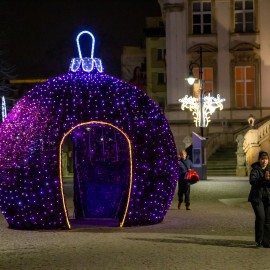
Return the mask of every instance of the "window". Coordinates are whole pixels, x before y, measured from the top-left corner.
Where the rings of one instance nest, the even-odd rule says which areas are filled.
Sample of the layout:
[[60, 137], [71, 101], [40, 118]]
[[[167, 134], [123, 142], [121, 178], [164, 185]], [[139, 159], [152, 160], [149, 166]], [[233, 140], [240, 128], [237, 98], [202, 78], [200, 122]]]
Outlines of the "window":
[[255, 89], [255, 66], [236, 66], [235, 69], [235, 104], [237, 108], [252, 107], [256, 106]]
[[[204, 91], [204, 95], [209, 95], [207, 94], [213, 95], [213, 68], [211, 67], [203, 67], [202, 73], [203, 87]], [[200, 93], [199, 92], [199, 83], [197, 80], [194, 84], [194, 88], [193, 89], [194, 93], [194, 97], [198, 97]], [[199, 78], [199, 68], [193, 68], [194, 77], [197, 78]]]
[[193, 1], [192, 4], [192, 14], [193, 30], [193, 34], [210, 34], [211, 32], [211, 1]]
[[165, 60], [166, 50], [167, 49], [157, 49], [157, 60], [160, 61]]
[[235, 21], [235, 31], [236, 33], [247, 32], [254, 32], [254, 24], [255, 26], [254, 19], [254, 0], [235, 0], [234, 5], [235, 13], [234, 17]]
[[165, 73], [158, 73], [158, 85], [162, 85], [166, 84], [166, 77]]

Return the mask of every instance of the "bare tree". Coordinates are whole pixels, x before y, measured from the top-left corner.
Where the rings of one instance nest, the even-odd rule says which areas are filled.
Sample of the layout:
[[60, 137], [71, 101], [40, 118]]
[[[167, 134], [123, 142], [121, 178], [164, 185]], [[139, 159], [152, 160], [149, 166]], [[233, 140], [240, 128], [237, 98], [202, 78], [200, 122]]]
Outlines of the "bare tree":
[[14, 98], [14, 94], [15, 90], [10, 83], [10, 80], [15, 78], [15, 66], [10, 65], [6, 60], [7, 56], [7, 48], [7, 43], [4, 39], [2, 34], [0, 34], [0, 97], [4, 96], [5, 98], [7, 107], [7, 111], [8, 111], [13, 107], [17, 100]]

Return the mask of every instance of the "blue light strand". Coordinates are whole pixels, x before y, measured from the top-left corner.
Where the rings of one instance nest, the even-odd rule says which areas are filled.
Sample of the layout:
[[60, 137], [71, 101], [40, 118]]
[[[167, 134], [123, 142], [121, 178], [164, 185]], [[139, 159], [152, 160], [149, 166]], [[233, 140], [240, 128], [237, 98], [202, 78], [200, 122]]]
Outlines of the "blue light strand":
[[7, 115], [6, 104], [5, 98], [6, 97], [2, 96], [2, 107], [1, 105], [2, 109], [2, 122], [3, 122]]

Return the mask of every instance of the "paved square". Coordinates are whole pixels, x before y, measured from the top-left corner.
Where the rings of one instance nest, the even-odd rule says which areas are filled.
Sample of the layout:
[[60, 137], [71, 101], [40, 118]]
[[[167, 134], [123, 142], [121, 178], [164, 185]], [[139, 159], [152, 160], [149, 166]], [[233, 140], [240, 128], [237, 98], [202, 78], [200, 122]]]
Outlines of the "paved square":
[[222, 269], [231, 270], [252, 269], [268, 269], [270, 264], [270, 249], [255, 249], [254, 244], [254, 215], [247, 198], [250, 187], [247, 177], [210, 177], [205, 181], [201, 181], [191, 187], [191, 211], [177, 210], [177, 195], [174, 199], [170, 209], [163, 223], [151, 226], [117, 228], [97, 227], [93, 226], [86, 228], [78, 226], [69, 231], [62, 230], [46, 231], [25, 231], [8, 229], [7, 224], [1, 215], [0, 220], [0, 235], [1, 239], [0, 256], [0, 270], [35, 269], [71, 269], [134, 269], [138, 270], [151, 269], [180, 269], [197, 270], [211, 269], [215, 270]]

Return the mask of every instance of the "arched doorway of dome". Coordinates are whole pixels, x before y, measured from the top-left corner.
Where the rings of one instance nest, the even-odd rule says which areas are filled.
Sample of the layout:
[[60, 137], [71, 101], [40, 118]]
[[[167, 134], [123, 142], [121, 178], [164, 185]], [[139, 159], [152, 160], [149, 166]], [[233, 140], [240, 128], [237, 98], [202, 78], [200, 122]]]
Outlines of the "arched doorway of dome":
[[[93, 121], [80, 124], [71, 129], [63, 138], [60, 145], [60, 175], [63, 193], [63, 201], [68, 222], [75, 224], [111, 226], [123, 226], [129, 202], [132, 180], [132, 163], [131, 144], [128, 136], [117, 127], [105, 122], [97, 121]], [[70, 182], [65, 183], [64, 178], [65, 166], [64, 162], [63, 149], [72, 140], [73, 177], [72, 186]]]

